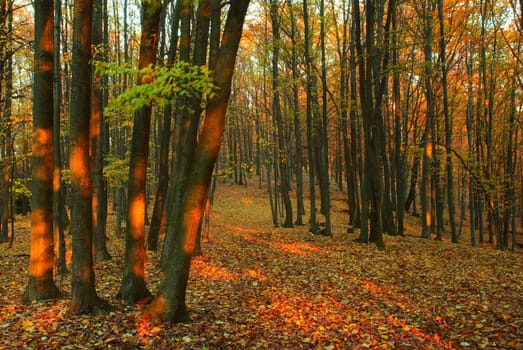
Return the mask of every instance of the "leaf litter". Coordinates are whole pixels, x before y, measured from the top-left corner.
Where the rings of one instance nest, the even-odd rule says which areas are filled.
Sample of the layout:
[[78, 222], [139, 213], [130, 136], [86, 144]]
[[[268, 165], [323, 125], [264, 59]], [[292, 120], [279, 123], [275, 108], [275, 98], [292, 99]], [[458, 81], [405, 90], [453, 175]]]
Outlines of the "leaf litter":
[[[417, 238], [413, 236], [385, 237], [386, 251], [377, 251], [373, 245], [353, 243], [355, 236], [346, 234], [346, 216], [341, 209], [333, 212], [334, 234], [332, 238], [308, 234], [308, 226], [289, 228], [273, 228], [268, 203], [262, 190], [220, 183], [211, 219], [210, 236], [203, 244], [203, 255], [193, 259], [187, 297], [192, 323], [153, 325], [140, 314], [144, 306], [127, 306], [114, 299], [119, 288], [122, 266], [123, 238], [109, 231], [108, 247], [113, 259], [95, 266], [99, 296], [113, 303], [115, 310], [105, 315], [73, 316], [68, 313], [68, 299], [45, 302], [22, 303], [21, 299], [26, 283], [29, 246], [29, 219], [18, 220], [14, 247], [0, 246], [0, 349], [327, 349], [523, 349], [523, 255], [520, 250], [515, 254]], [[147, 267], [147, 285], [153, 293], [162, 276], [159, 270], [159, 253], [150, 252]], [[70, 276], [56, 276], [56, 284], [66, 292], [70, 290]]]

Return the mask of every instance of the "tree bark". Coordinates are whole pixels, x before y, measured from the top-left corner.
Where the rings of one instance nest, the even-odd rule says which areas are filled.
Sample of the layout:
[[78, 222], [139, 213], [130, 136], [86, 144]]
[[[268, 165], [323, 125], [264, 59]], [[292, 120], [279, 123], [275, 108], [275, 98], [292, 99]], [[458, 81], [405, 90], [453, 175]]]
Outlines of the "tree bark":
[[223, 40], [217, 58], [214, 76], [215, 84], [220, 88], [215, 96], [208, 101], [205, 120], [202, 126], [200, 137], [196, 148], [193, 171], [189, 180], [186, 193], [183, 199], [183, 208], [177, 221], [175, 238], [169, 248], [170, 256], [164, 278], [153, 301], [144, 312], [154, 320], [161, 320], [165, 322], [181, 322], [189, 320], [185, 300], [190, 264], [194, 250], [197, 232], [203, 214], [206, 196], [211, 179], [214, 165], [220, 148], [221, 140], [225, 126], [225, 116], [231, 89], [231, 82], [245, 15], [249, 4], [248, 0], [231, 2], [223, 35]]
[[[92, 168], [93, 188], [93, 198], [92, 202], [93, 210], [93, 255], [95, 263], [106, 261], [111, 258], [106, 247], [107, 193], [103, 172], [104, 161], [103, 134], [104, 117], [103, 110], [103, 89], [101, 77], [95, 77], [93, 72], [92, 96], [91, 101], [90, 139]], [[103, 13], [102, 0], [93, 0], [92, 45], [98, 50], [102, 49], [103, 27], [102, 17]], [[94, 59], [99, 60], [104, 59], [105, 53], [98, 51], [98, 55]]]
[[71, 189], [71, 220], [70, 231], [72, 235], [72, 297], [70, 308], [71, 314], [80, 314], [93, 313], [104, 309], [108, 306], [97, 296], [95, 286], [95, 277], [93, 267], [92, 244], [92, 183], [89, 153], [90, 149], [89, 140], [91, 97], [91, 42], [92, 0], [78, 0], [74, 2], [73, 17], [73, 34], [72, 83], [70, 135], [70, 157]]
[[33, 93], [33, 140], [31, 161], [32, 171], [32, 205], [31, 228], [31, 241], [28, 283], [23, 297], [25, 301], [54, 299], [61, 295], [53, 280], [54, 255], [53, 246], [53, 112], [53, 57], [54, 43], [53, 26], [48, 24], [53, 22], [53, 0], [36, 0], [35, 9], [34, 57], [35, 61]]
[[282, 196], [283, 203], [283, 207], [285, 211], [285, 218], [283, 223], [283, 227], [293, 227], [293, 216], [291, 200], [289, 195], [290, 183], [288, 176], [288, 161], [285, 150], [285, 143], [281, 108], [280, 101], [279, 65], [280, 45], [281, 38], [280, 37], [278, 3], [276, 0], [271, 1], [270, 11], [272, 27], [272, 34], [273, 36], [272, 47], [272, 114], [276, 121], [277, 133], [277, 156], [275, 160], [279, 168], [279, 190]]
[[[156, 251], [158, 246], [158, 242], [161, 226], [165, 219], [167, 194], [169, 182], [169, 157], [171, 133], [171, 123], [173, 106], [170, 104], [165, 107], [163, 118], [163, 130], [161, 133], [159, 165], [159, 176], [158, 185], [152, 217], [148, 236], [147, 237], [147, 250]], [[173, 65], [176, 57], [176, 53], [178, 45], [178, 33], [181, 5], [181, 1], [176, 1], [174, 12], [174, 16], [171, 33], [171, 45], [168, 52], [167, 65], [169, 66]]]
[[[127, 220], [128, 224], [126, 237], [124, 271], [121, 287], [117, 296], [129, 304], [142, 303], [152, 297], [146, 286], [144, 275], [145, 253], [145, 230], [146, 204], [146, 179], [149, 150], [149, 139], [151, 124], [152, 105], [147, 105], [142, 107], [135, 112], [134, 118], [129, 170], [128, 199]], [[139, 70], [155, 64], [158, 44], [158, 28], [162, 6], [162, 2], [159, 0], [142, 2], [141, 19], [141, 38], [140, 45]], [[146, 77], [140, 76], [137, 84], [147, 84]]]

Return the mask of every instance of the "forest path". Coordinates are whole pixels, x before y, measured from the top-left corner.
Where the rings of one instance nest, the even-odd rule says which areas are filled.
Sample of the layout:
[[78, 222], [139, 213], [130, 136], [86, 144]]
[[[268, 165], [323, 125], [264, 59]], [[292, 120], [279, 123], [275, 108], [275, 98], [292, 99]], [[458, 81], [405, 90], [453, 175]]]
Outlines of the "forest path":
[[[110, 234], [109, 249], [114, 259], [96, 266], [98, 293], [117, 307], [109, 315], [71, 316], [67, 313], [68, 299], [47, 303], [24, 304], [20, 300], [26, 281], [28, 234], [27, 218], [17, 222], [19, 228], [13, 249], [0, 244], [0, 349], [34, 348], [55, 349], [296, 349], [523, 349], [523, 255], [421, 239], [413, 236], [399, 237], [385, 236], [386, 249], [380, 252], [371, 244], [359, 244], [352, 241], [355, 236], [346, 234], [346, 215], [341, 201], [333, 206], [334, 237], [310, 235], [307, 225], [290, 229], [273, 227], [268, 200], [264, 190], [228, 184], [218, 184], [208, 240], [203, 243], [203, 255], [194, 259], [186, 298], [193, 323], [182, 325], [151, 325], [139, 315], [142, 307], [127, 307], [114, 299], [121, 277], [123, 238]], [[161, 276], [158, 270], [158, 253], [150, 253], [146, 280], [153, 293]], [[57, 284], [67, 292], [70, 283], [68, 277], [57, 277]]]

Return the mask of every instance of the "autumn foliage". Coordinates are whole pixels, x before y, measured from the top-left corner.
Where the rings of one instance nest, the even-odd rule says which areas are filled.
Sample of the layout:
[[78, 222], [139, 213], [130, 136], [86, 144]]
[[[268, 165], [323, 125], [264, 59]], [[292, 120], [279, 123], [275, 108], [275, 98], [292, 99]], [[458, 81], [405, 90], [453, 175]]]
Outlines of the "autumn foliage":
[[[187, 300], [192, 323], [179, 325], [152, 324], [140, 314], [144, 306], [129, 307], [113, 299], [119, 287], [122, 262], [119, 258], [95, 266], [99, 295], [115, 305], [115, 310], [105, 315], [73, 316], [68, 313], [67, 299], [44, 303], [22, 303], [21, 298], [25, 287], [29, 240], [29, 223], [24, 219], [17, 222], [19, 229], [13, 248], [8, 249], [6, 244], [0, 245], [0, 349], [32, 348], [47, 349], [80, 349], [85, 348], [144, 349], [394, 349], [519, 349], [523, 347], [523, 283], [523, 256], [520, 251], [513, 254], [488, 248], [476, 249], [466, 246], [418, 238], [411, 225], [406, 237], [386, 236], [386, 251], [378, 251], [375, 246], [353, 243], [354, 235], [346, 235], [345, 205], [340, 201], [333, 200], [334, 237], [312, 236], [304, 225], [292, 229], [268, 228], [271, 220], [264, 192], [252, 188], [220, 184], [217, 190], [209, 241], [203, 243], [203, 256], [193, 258]], [[158, 254], [151, 253], [146, 264], [146, 281], [154, 288], [160, 279]], [[123, 256], [123, 237], [110, 235], [108, 245], [112, 257]], [[57, 285], [64, 291], [70, 290], [70, 276], [56, 277]], [[114, 217], [110, 217], [108, 231], [112, 232]]]

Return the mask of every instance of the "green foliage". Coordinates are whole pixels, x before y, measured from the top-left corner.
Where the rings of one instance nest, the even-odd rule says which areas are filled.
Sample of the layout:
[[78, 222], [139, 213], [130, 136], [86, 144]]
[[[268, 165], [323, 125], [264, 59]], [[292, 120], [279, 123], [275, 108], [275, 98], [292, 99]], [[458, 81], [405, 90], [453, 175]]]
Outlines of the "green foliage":
[[203, 95], [211, 98], [216, 89], [209, 72], [207, 68], [203, 66], [197, 66], [191, 65], [185, 62], [180, 62], [171, 67], [163, 66], [149, 66], [140, 70], [129, 64], [123, 64], [119, 65], [105, 62], [95, 61], [95, 70], [97, 75], [102, 76], [113, 76], [125, 74], [138, 78], [141, 83], [131, 87], [121, 94], [110, 101], [105, 111], [107, 117], [122, 115], [130, 115], [135, 111], [145, 106], [150, 106], [153, 104], [163, 107], [174, 102], [177, 96], [182, 96], [201, 99]]
[[129, 162], [129, 158], [122, 159], [112, 156], [108, 156], [106, 160], [107, 160], [107, 164], [104, 168], [103, 172], [108, 182], [108, 187], [113, 188], [121, 188], [126, 186], [128, 180]]
[[13, 189], [14, 193], [16, 196], [20, 195], [24, 195], [29, 198], [33, 195], [30, 188], [26, 186], [26, 183], [30, 183], [30, 179], [14, 179], [13, 185]]

